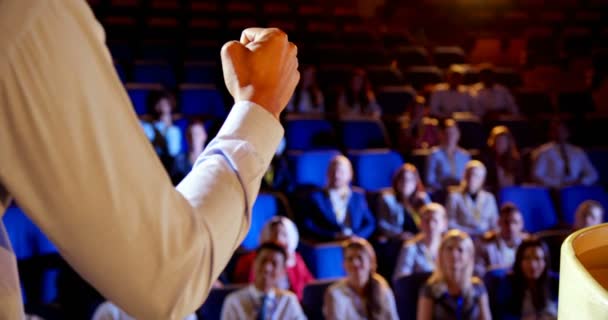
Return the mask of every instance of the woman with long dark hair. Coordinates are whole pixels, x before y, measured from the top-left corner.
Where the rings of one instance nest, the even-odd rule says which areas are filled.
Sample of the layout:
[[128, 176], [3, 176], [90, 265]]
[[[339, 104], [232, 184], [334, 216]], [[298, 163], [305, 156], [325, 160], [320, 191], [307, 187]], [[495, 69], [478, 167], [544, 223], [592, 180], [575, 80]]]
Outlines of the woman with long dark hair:
[[340, 280], [327, 289], [324, 300], [323, 312], [327, 320], [343, 319], [360, 320], [398, 319], [394, 296], [386, 281], [376, 271], [377, 263], [375, 253], [371, 245], [363, 238], [353, 238], [345, 242], [344, 249], [344, 266], [347, 274], [346, 278]]
[[352, 72], [348, 83], [343, 93], [339, 98], [338, 103], [338, 111], [340, 116], [366, 116], [379, 117], [381, 113], [380, 107], [377, 103], [373, 89], [365, 71], [360, 68], [355, 68]]
[[382, 199], [379, 203], [377, 210], [378, 223], [377, 228], [378, 236], [382, 239], [399, 238], [399, 240], [405, 240], [411, 237], [418, 232], [421, 219], [419, 213], [420, 209], [426, 204], [430, 203], [430, 198], [425, 190], [417, 169], [414, 165], [407, 163], [399, 168], [394, 174], [392, 180], [392, 189], [382, 192]]
[[505, 126], [500, 125], [493, 128], [490, 133], [487, 143], [488, 148], [487, 157], [485, 162], [487, 169], [487, 178], [486, 183], [491, 190], [496, 193], [502, 188], [519, 184], [523, 182], [523, 172], [520, 155], [515, 139], [509, 129]]
[[301, 78], [291, 99], [285, 110], [290, 113], [303, 114], [321, 114], [325, 112], [324, 103], [324, 97], [317, 80], [316, 75], [316, 67], [308, 65], [303, 67], [301, 71]]
[[545, 244], [537, 238], [533, 237], [523, 240], [517, 251], [513, 269], [497, 292], [505, 297], [498, 300], [498, 319], [507, 319], [544, 320], [556, 319], [557, 315], [557, 299], [551, 293], [551, 279], [549, 273], [550, 259], [548, 250]]

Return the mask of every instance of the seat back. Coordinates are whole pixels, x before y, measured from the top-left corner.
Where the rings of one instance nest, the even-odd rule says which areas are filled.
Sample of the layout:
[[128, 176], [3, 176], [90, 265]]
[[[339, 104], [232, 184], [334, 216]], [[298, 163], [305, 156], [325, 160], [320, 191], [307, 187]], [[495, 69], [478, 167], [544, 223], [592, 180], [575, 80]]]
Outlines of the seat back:
[[221, 95], [215, 86], [211, 85], [181, 84], [180, 89], [180, 94], [181, 110], [184, 115], [189, 116], [206, 116], [216, 118], [226, 118], [227, 112]]
[[353, 164], [355, 184], [368, 191], [378, 191], [392, 185], [392, 177], [395, 171], [403, 164], [403, 160], [397, 152], [386, 150], [371, 150], [365, 151], [350, 152], [348, 156], [351, 160]]
[[328, 279], [326, 280], [317, 280], [310, 283], [305, 286], [303, 290], [303, 295], [301, 303], [303, 310], [306, 315], [308, 319], [315, 319], [324, 320], [323, 310], [324, 298], [326, 289], [334, 283], [336, 282], [336, 279]]
[[608, 208], [608, 195], [601, 186], [574, 186], [563, 188], [559, 191], [559, 205], [565, 222], [569, 224], [574, 224], [576, 210], [580, 204], [586, 200], [594, 200], [600, 202], [604, 208]]
[[245, 287], [245, 285], [239, 284], [234, 284], [232, 285], [227, 285], [221, 288], [214, 288], [210, 291], [208, 296], [204, 303], [196, 312], [197, 317], [200, 319], [211, 320], [218, 320], [221, 318], [221, 314], [224, 301], [229, 294]]
[[270, 219], [279, 214], [279, 206], [277, 197], [275, 195], [268, 193], [263, 193], [258, 195], [252, 209], [251, 225], [249, 230], [241, 245], [242, 248], [246, 250], [253, 250], [259, 246], [261, 234], [264, 226]]
[[296, 119], [292, 120], [288, 120], [285, 126], [286, 130], [286, 134], [287, 150], [300, 150], [304, 151], [316, 149], [326, 149], [333, 146], [333, 142], [335, 135], [334, 129], [329, 121], [318, 119]]
[[340, 135], [342, 144], [346, 150], [355, 150], [379, 148], [385, 148], [389, 146], [388, 136], [384, 127], [381, 121], [373, 119], [362, 119], [360, 120], [349, 120], [341, 121], [339, 126], [340, 130]]
[[326, 177], [330, 162], [332, 158], [340, 154], [337, 150], [328, 150], [326, 151], [311, 151], [302, 153], [302, 154], [291, 157], [295, 168], [295, 180], [296, 184], [301, 186], [306, 185], [310, 185], [318, 187], [324, 187], [327, 182], [327, 177]]
[[499, 202], [501, 205], [507, 202], [513, 202], [520, 210], [524, 219], [525, 229], [531, 232], [536, 232], [549, 229], [557, 223], [557, 214], [548, 189], [541, 187], [521, 186], [523, 187], [511, 187], [503, 188], [499, 193]]
[[310, 270], [316, 279], [325, 279], [345, 276], [345, 272], [343, 266], [343, 250], [341, 242], [336, 242], [317, 244], [309, 244], [302, 241], [298, 249]]
[[429, 271], [424, 273], [415, 273], [411, 275], [399, 277], [394, 281], [393, 285], [398, 314], [401, 320], [415, 320], [417, 317], [417, 310], [419, 291], [429, 278], [431, 274]]

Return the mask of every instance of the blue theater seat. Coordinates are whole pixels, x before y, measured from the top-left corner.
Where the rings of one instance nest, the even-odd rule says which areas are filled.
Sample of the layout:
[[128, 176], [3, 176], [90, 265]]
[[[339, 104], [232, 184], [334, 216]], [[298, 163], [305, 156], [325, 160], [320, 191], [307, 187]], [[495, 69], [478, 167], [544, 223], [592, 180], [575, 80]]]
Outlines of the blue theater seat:
[[173, 68], [168, 64], [164, 62], [160, 61], [137, 61], [134, 66], [133, 73], [133, 77], [135, 82], [144, 83], [159, 83], [167, 87], [171, 88], [175, 87], [176, 83], [176, 79]]
[[513, 202], [520, 209], [523, 216], [526, 230], [533, 233], [551, 228], [558, 222], [556, 210], [554, 206], [548, 189], [543, 187], [521, 186], [523, 187], [511, 187], [503, 188], [499, 193], [499, 204], [501, 205], [507, 202]]
[[592, 163], [598, 172], [599, 178], [599, 183], [604, 186], [608, 186], [608, 165], [606, 165], [608, 162], [608, 149], [601, 148], [603, 149], [592, 149], [586, 150], [588, 155], [589, 159]]
[[211, 85], [185, 84], [180, 85], [180, 91], [179, 95], [181, 106], [181, 112], [186, 116], [208, 116], [216, 118], [226, 118], [227, 112], [221, 95], [215, 86]]
[[343, 250], [341, 242], [334, 242], [318, 244], [311, 244], [301, 241], [298, 250], [306, 263], [306, 264], [316, 279], [326, 279], [346, 276], [343, 266]]
[[224, 301], [229, 294], [245, 287], [245, 285], [239, 284], [230, 284], [232, 285], [227, 285], [221, 288], [215, 288], [210, 291], [208, 296], [204, 303], [196, 312], [198, 318], [208, 320], [219, 320], [221, 317], [221, 313]]
[[384, 188], [391, 186], [392, 177], [395, 171], [403, 164], [403, 160], [397, 152], [386, 150], [371, 150], [365, 151], [350, 152], [348, 156], [352, 160], [356, 185], [368, 191], [378, 191]]
[[323, 320], [324, 318], [322, 310], [324, 300], [325, 292], [329, 286], [330, 286], [337, 281], [334, 279], [330, 279], [326, 280], [317, 280], [306, 285], [303, 290], [303, 295], [301, 303], [304, 311], [308, 319], [316, 319]]
[[184, 68], [184, 80], [186, 83], [201, 84], [214, 84], [219, 71], [221, 74], [221, 70], [218, 70], [217, 65], [212, 62], [196, 61], [193, 61], [185, 63]]
[[132, 103], [135, 111], [138, 115], [143, 115], [148, 113], [147, 106], [147, 97], [151, 91], [162, 90], [162, 86], [159, 84], [135, 83], [127, 83], [126, 86], [127, 92]]
[[301, 150], [303, 151], [317, 149], [325, 149], [336, 146], [332, 143], [335, 136], [334, 130], [330, 122], [322, 119], [303, 119], [297, 118], [295, 119], [288, 119], [285, 126], [287, 147], [288, 150]]
[[279, 205], [277, 197], [275, 195], [268, 193], [263, 193], [258, 195], [252, 209], [252, 219], [250, 228], [245, 238], [241, 244], [241, 247], [246, 250], [253, 250], [259, 246], [262, 230], [267, 221], [268, 221], [279, 213]]
[[384, 148], [389, 147], [389, 142], [387, 133], [382, 122], [375, 119], [359, 119], [355, 120], [344, 120], [339, 123], [340, 135], [342, 144], [346, 150], [356, 150], [378, 148]]
[[301, 186], [306, 185], [310, 185], [318, 187], [324, 187], [326, 184], [326, 176], [330, 161], [335, 156], [341, 154], [335, 150], [328, 150], [326, 151], [309, 151], [292, 157], [295, 168], [295, 180], [296, 184]]
[[417, 315], [417, 303], [420, 290], [432, 273], [428, 272], [425, 272], [423, 273], [417, 273], [407, 276], [403, 276], [396, 279], [393, 284], [395, 299], [397, 306], [398, 315], [401, 320], [415, 320]]
[[576, 209], [580, 204], [586, 200], [594, 200], [600, 202], [605, 209], [608, 209], [608, 195], [602, 187], [598, 186], [573, 186], [571, 187], [564, 188], [559, 191], [559, 204], [565, 222], [571, 224], [574, 222]]

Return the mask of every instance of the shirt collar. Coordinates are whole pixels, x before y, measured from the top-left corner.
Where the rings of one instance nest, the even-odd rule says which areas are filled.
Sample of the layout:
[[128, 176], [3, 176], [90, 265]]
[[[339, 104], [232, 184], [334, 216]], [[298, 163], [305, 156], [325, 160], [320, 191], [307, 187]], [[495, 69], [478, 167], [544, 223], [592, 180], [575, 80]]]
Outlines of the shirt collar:
[[[251, 284], [249, 287], [249, 292], [257, 299], [255, 300], [260, 299], [263, 297], [264, 293], [256, 288], [255, 285]], [[268, 298], [273, 299], [275, 298], [276, 294], [275, 289], [271, 289], [267, 294]]]

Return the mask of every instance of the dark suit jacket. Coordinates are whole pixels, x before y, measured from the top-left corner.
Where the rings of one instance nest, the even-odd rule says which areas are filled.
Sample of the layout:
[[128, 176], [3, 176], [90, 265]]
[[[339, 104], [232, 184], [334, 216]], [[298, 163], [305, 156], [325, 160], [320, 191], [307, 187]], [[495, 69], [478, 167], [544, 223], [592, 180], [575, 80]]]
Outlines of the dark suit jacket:
[[[329, 241], [336, 240], [336, 236], [344, 229], [344, 226], [338, 223], [330, 199], [328, 190], [313, 192], [310, 198], [310, 205], [304, 214], [302, 226], [303, 231], [306, 236], [315, 240], [322, 241]], [[375, 230], [375, 219], [369, 208], [363, 191], [357, 188], [353, 188], [351, 197], [348, 204], [347, 213], [347, 219], [350, 219], [350, 227], [355, 235], [365, 238], [369, 238]]]

